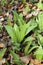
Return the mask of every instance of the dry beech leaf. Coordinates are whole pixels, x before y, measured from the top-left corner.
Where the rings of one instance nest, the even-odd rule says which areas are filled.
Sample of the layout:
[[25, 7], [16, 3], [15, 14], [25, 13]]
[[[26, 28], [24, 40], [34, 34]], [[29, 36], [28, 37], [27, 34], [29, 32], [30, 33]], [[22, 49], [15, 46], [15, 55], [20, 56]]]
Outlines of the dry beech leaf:
[[5, 59], [0, 59], [0, 65], [4, 64], [5, 63]]
[[41, 64], [41, 62], [35, 59], [31, 59], [30, 62], [31, 65], [39, 65], [43, 65], [43, 64]]
[[37, 10], [30, 13], [26, 16], [26, 19], [31, 18], [33, 16], [37, 16], [39, 14], [40, 10], [41, 9], [37, 9]]
[[0, 43], [0, 47], [5, 47], [5, 44], [1, 42]]
[[30, 60], [31, 59], [29, 55], [28, 56], [20, 57], [21, 61], [26, 64], [28, 64]]
[[5, 15], [12, 21], [12, 17], [13, 18], [11, 13], [10, 15], [8, 11]]

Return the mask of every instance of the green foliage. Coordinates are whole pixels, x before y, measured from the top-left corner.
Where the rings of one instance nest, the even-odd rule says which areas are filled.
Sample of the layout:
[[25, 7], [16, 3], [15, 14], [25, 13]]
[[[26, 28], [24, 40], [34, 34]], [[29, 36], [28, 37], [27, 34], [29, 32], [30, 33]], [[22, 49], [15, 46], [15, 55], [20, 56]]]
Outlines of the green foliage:
[[[26, 42], [27, 40], [29, 40], [29, 37], [24, 40], [25, 36], [30, 32], [31, 32], [33, 29], [37, 27], [37, 23], [35, 22], [35, 20], [32, 20], [27, 23], [24, 21], [23, 18], [22, 14], [20, 14], [18, 15], [16, 12], [13, 12], [14, 13], [14, 21], [16, 22], [14, 23], [14, 27], [12, 27], [10, 20], [8, 20], [8, 25], [5, 26], [5, 27], [10, 37], [10, 36], [14, 43], [13, 44], [14, 46], [13, 46], [13, 49], [16, 49], [16, 50], [19, 49], [22, 41], [23, 41], [23, 44], [25, 42], [27, 43], [27, 46], [25, 47], [25, 53], [27, 53], [28, 54], [28, 52], [27, 52], [30, 47], [30, 46], [33, 43], [31, 42], [31, 44], [30, 44], [30, 41]], [[30, 40], [31, 40], [32, 37], [30, 37]], [[26, 50], [26, 48], [28, 49]], [[29, 53], [33, 50], [33, 49]], [[28, 45], [28, 48], [27, 48]], [[25, 44], [24, 44], [25, 45]]]
[[[13, 56], [12, 61], [12, 62], [17, 64], [18, 65], [25, 65], [20, 59], [20, 57], [19, 57], [17, 53], [18, 53], [20, 52], [20, 54], [23, 50], [24, 55], [28, 55], [29, 54], [33, 51], [35, 58], [40, 61], [43, 60], [43, 33], [42, 35], [43, 31], [43, 7], [42, 0], [29, 0], [29, 6], [27, 1], [26, 3], [27, 0], [20, 0], [14, 1], [15, 0], [10, 0], [8, 1], [11, 6], [11, 10], [13, 6], [12, 6], [13, 3], [15, 3], [14, 7], [15, 6], [17, 6], [15, 5], [19, 3], [18, 1], [20, 1], [20, 5], [23, 6], [21, 5], [25, 5], [26, 14], [28, 15], [28, 12], [30, 14], [31, 13], [33, 15], [31, 12], [31, 10], [32, 10], [32, 12], [34, 8], [35, 11], [35, 9], [39, 8], [40, 9], [39, 14], [35, 17], [29, 19], [29, 21], [27, 21], [27, 18], [25, 22], [25, 18], [23, 18], [23, 14], [22, 13], [18, 13], [15, 11], [13, 11], [13, 19], [14, 21], [13, 26], [9, 18], [7, 20], [7, 25], [4, 25], [5, 28], [10, 37], [11, 40], [8, 42], [10, 42], [12, 46], [11, 47], [12, 50], [9, 50], [10, 54]], [[2, 59], [6, 51], [6, 48], [3, 48], [0, 52], [0, 59]], [[7, 0], [1, 0], [0, 2], [0, 6], [1, 4], [3, 11], [4, 9], [3, 10], [4, 5], [8, 4], [7, 3]], [[1, 24], [0, 25], [0, 31], [2, 28], [3, 23]], [[32, 6], [29, 7], [30, 3], [33, 3], [33, 6], [31, 7]], [[6, 60], [6, 65], [10, 65], [9, 64]], [[0, 12], [3, 14], [1, 11], [2, 11], [0, 8]], [[34, 5], [34, 2], [35, 4], [37, 1], [37, 4]], [[33, 7], [35, 6], [36, 8]], [[32, 9], [31, 9], [29, 8], [32, 8]], [[6, 12], [5, 10], [4, 12]], [[31, 32], [32, 30], [32, 34]], [[16, 53], [14, 52], [18, 52]], [[9, 10], [9, 7], [8, 8]], [[37, 15], [37, 12], [36, 13]]]
[[30, 52], [36, 48], [39, 48], [37, 47], [39, 46], [35, 45], [31, 47], [30, 46], [35, 43], [32, 41], [36, 40], [31, 36], [29, 38], [28, 36], [24, 42], [25, 45], [26, 43], [25, 50], [24, 51], [25, 55], [29, 54]]
[[5, 27], [9, 34], [12, 39], [16, 44], [17, 42], [17, 38], [16, 40], [15, 32], [13, 28], [10, 26], [9, 25], [5, 26]]
[[40, 60], [40, 62], [43, 58], [43, 35], [39, 33], [42, 33], [43, 31], [43, 13], [41, 11], [41, 14], [40, 12], [36, 18], [37, 26], [38, 27], [34, 29], [34, 33], [36, 34], [37, 42], [39, 46], [37, 50], [36, 48], [36, 52], [34, 53], [36, 57], [36, 59]]
[[39, 13], [37, 21], [38, 27], [41, 32], [43, 32], [43, 13]]
[[6, 51], [6, 48], [3, 48], [0, 52], [0, 59], [2, 59]]
[[27, 25], [26, 36], [28, 33], [29, 32], [38, 26], [37, 25], [37, 24], [35, 20], [33, 19], [31, 20], [25, 25]]
[[[7, 0], [1, 0], [0, 5], [3, 6], [7, 3]], [[11, 5], [14, 1], [15, 0], [9, 0], [9, 1]]]
[[38, 40], [39, 44], [43, 46], [43, 36], [40, 34], [38, 34]]
[[24, 22], [23, 17], [22, 13], [21, 13], [18, 15], [16, 11], [13, 11], [14, 17], [14, 22], [18, 24], [17, 25], [21, 26], [20, 27], [24, 24], [25, 24], [25, 20]]
[[10, 52], [13, 57], [13, 60], [12, 61], [16, 63], [18, 65], [26, 65], [21, 62], [23, 61], [21, 61], [19, 56], [11, 50]]
[[2, 29], [2, 23], [0, 23], [0, 32]]
[[4, 5], [6, 4], [7, 0], [1, 0], [1, 5], [5, 6]]
[[[30, 54], [30, 53], [32, 50], [36, 49], [36, 52], [34, 54], [36, 56], [36, 59], [38, 59], [38, 60], [42, 60], [42, 56], [43, 56], [43, 51], [42, 54], [38, 52], [41, 52], [41, 50], [43, 50], [42, 46], [43, 46], [43, 37], [39, 33], [38, 31], [40, 31], [43, 32], [43, 14], [42, 13], [38, 14], [38, 16], [36, 17], [36, 20], [34, 18], [29, 21], [27, 24], [26, 22], [23, 20], [23, 16], [21, 12], [19, 15], [17, 13], [16, 11], [13, 12], [14, 13], [14, 26], [12, 26], [11, 21], [8, 19], [8, 24], [7, 25], [5, 25], [5, 28], [7, 31], [9, 35], [14, 43], [13, 43], [13, 50], [16, 50], [19, 51], [21, 49], [20, 46], [22, 44], [24, 45], [24, 53], [26, 55]], [[27, 34], [29, 34], [32, 30], [37, 36], [36, 36], [37, 38], [39, 46], [35, 44], [35, 38], [31, 36], [28, 36], [27, 38], [25, 38], [27, 36]], [[15, 60], [12, 61], [17, 62], [18, 65], [20, 65], [20, 64], [18, 64], [18, 62], [21, 63], [20, 60], [18, 58], [16, 58], [17, 56], [15, 57], [15, 56], [13, 57], [16, 58]], [[11, 54], [14, 53], [11, 51], [12, 53]], [[38, 54], [40, 55], [38, 56]], [[35, 33], [36, 30], [36, 33]], [[21, 43], [21, 42], [23, 42]], [[37, 49], [37, 48], [39, 48]], [[38, 32], [38, 33], [37, 32]], [[37, 34], [36, 33], [37, 33]], [[41, 45], [41, 46], [40, 46]], [[15, 54], [14, 54], [15, 55]], [[17, 59], [17, 60], [16, 60]]]
[[35, 58], [41, 61], [43, 57], [43, 50], [42, 46], [39, 46], [35, 53], [33, 54], [37, 57]]
[[14, 1], [15, 0], [10, 0], [10, 4], [12, 4]]
[[39, 0], [39, 3], [37, 5], [39, 9], [43, 10], [43, 7], [42, 0]]
[[30, 13], [30, 8], [28, 4], [26, 4], [26, 13], [27, 15], [29, 11]]

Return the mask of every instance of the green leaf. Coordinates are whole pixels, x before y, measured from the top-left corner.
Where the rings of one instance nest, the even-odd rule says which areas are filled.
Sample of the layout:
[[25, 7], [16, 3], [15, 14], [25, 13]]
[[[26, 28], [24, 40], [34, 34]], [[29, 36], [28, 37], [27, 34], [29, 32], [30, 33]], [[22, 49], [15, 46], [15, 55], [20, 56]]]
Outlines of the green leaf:
[[35, 20], [33, 18], [32, 20], [28, 22], [26, 26], [27, 26], [26, 31], [26, 35], [35, 28], [37, 27], [37, 24]]
[[26, 38], [24, 42], [24, 43], [29, 42], [34, 40], [36, 39], [31, 36], [30, 36]]
[[16, 11], [13, 11], [14, 17], [14, 19], [15, 23], [16, 23], [21, 26], [22, 25], [21, 18], [20, 20], [19, 16]]
[[15, 10], [14, 12], [13, 10], [14, 18], [15, 23], [21, 27], [24, 23], [25, 25], [25, 20], [24, 22], [22, 13], [18, 14]]
[[26, 43], [27, 44], [24, 51], [25, 53], [25, 55], [30, 54], [32, 51], [33, 50], [39, 47], [37, 45], [30, 47], [30, 44], [31, 46], [33, 42], [31, 41]]
[[22, 41], [24, 39], [26, 30], [26, 24], [22, 25], [22, 26], [20, 30], [20, 41]]
[[18, 15], [16, 11], [13, 11], [14, 17], [14, 18], [15, 23], [18, 19]]
[[39, 2], [37, 5], [39, 9], [43, 10], [43, 6], [42, 2]]
[[0, 50], [0, 58], [1, 60], [4, 55], [6, 51], [6, 48], [3, 48], [1, 52]]
[[43, 36], [40, 34], [38, 34], [38, 38], [39, 44], [43, 46]]
[[27, 55], [31, 44], [33, 43], [31, 42], [27, 42], [27, 46], [26, 44], [24, 52], [26, 56]]
[[26, 24], [26, 23], [23, 19], [23, 14], [21, 13], [20, 12], [19, 17], [20, 21], [22, 25]]
[[10, 4], [12, 4], [14, 1], [15, 0], [10, 0]]
[[15, 35], [14, 29], [12, 27], [8, 25], [5, 26], [5, 27], [9, 35], [15, 43], [17, 43], [17, 39]]
[[37, 50], [36, 50], [34, 54], [36, 57], [36, 59], [41, 61], [43, 57], [43, 50], [41, 46], [39, 46]]
[[19, 43], [20, 41], [20, 32], [19, 28], [15, 23], [14, 25], [14, 29], [16, 37], [18, 41]]
[[14, 62], [18, 65], [26, 65], [22, 63], [19, 56], [11, 50], [10, 49], [10, 53], [12, 54], [14, 60], [12, 61]]
[[26, 4], [26, 13], [27, 15], [29, 11], [30, 13], [30, 6], [29, 8], [28, 4]]
[[21, 13], [20, 12], [19, 16], [22, 20], [23, 18], [23, 14]]
[[13, 26], [12, 25], [11, 21], [8, 17], [7, 21], [9, 26]]
[[43, 13], [39, 13], [37, 21], [39, 29], [40, 29], [42, 33], [43, 31]]
[[3, 5], [4, 6], [7, 1], [8, 0], [1, 0], [1, 5]]
[[38, 48], [38, 46], [33, 46], [33, 47], [29, 49], [28, 53], [29, 55], [32, 51], [33, 50]]

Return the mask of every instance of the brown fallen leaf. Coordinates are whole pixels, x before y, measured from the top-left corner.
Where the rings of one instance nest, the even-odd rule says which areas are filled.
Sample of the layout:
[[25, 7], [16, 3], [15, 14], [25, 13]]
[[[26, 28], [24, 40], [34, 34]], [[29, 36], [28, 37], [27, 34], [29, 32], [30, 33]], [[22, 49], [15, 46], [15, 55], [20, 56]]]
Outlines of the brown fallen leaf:
[[31, 59], [30, 61], [30, 65], [43, 65], [43, 64], [40, 63], [42, 62], [35, 59]]
[[27, 15], [26, 14], [26, 19], [31, 18], [33, 16], [37, 16], [39, 14], [40, 10], [41, 9], [38, 9], [32, 12]]
[[8, 11], [5, 15], [7, 17], [12, 21], [13, 19], [11, 18], [13, 18], [12, 14]]
[[20, 57], [21, 61], [26, 64], [28, 64], [31, 58], [28, 54], [27, 56]]
[[1, 42], [0, 43], [0, 48], [6, 47], [5, 46], [5, 44]]
[[4, 64], [5, 63], [5, 59], [0, 59], [0, 65]]

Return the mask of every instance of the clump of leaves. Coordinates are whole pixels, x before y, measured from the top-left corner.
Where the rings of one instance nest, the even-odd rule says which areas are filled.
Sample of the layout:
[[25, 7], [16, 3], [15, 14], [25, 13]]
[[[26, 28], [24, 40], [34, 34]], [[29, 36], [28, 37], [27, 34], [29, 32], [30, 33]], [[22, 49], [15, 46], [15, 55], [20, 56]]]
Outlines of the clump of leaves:
[[36, 34], [35, 32], [37, 39], [39, 48], [38, 46], [38, 50], [37, 48], [35, 53], [34, 53], [36, 57], [36, 59], [40, 60], [40, 62], [43, 58], [43, 37], [41, 33], [43, 32], [43, 13], [41, 13], [43, 12], [39, 13], [37, 19], [36, 20], [37, 24], [37, 28], [34, 30], [36, 30]]
[[39, 13], [38, 16], [37, 21], [38, 27], [41, 32], [43, 32], [43, 13]]
[[43, 58], [43, 50], [42, 46], [39, 46], [35, 53], [33, 54], [37, 57], [35, 58], [41, 61]]
[[0, 4], [4, 6], [6, 4], [7, 0], [1, 0], [1, 3]]
[[10, 52], [13, 57], [13, 60], [12, 61], [16, 63], [18, 65], [26, 65], [23, 63], [22, 62], [17, 54], [15, 53], [11, 50]]
[[39, 9], [43, 10], [43, 5], [42, 0], [39, 0], [39, 3], [37, 5]]
[[[15, 11], [14, 13], [14, 17], [15, 21], [14, 27], [11, 26], [11, 23], [5, 26], [5, 27], [7, 31], [14, 43], [12, 44], [14, 45], [18, 46], [17, 47], [21, 45], [20, 44], [28, 33], [36, 27], [37, 27], [37, 23], [34, 22], [36, 21], [30, 21], [30, 22], [26, 23], [21, 17], [22, 16], [18, 15]], [[33, 25], [31, 25], [31, 22], [32, 22]], [[27, 39], [29, 39], [28, 36]], [[8, 23], [9, 23], [9, 22], [8, 21]], [[25, 41], [25, 40], [24, 39], [24, 41]], [[28, 44], [29, 44], [29, 43], [28, 42]], [[20, 48], [18, 48], [18, 49], [19, 49]], [[17, 49], [17, 48], [16, 48], [16, 49]]]
[[[27, 24], [23, 19], [23, 18], [22, 14], [18, 15], [17, 12], [13, 12], [14, 14], [14, 19], [15, 23], [14, 21], [14, 26], [12, 26], [11, 22], [8, 18], [8, 23], [5, 27], [5, 28], [7, 31], [13, 42], [12, 44], [13, 46], [12, 47], [13, 51], [16, 50], [17, 51], [21, 51], [19, 50], [23, 48], [20, 47], [22, 44], [25, 45], [24, 49], [24, 53], [25, 55], [29, 54], [32, 50], [38, 47], [37, 45], [32, 45], [34, 46], [30, 47], [32, 44], [34, 40], [34, 37], [30, 36], [29, 35], [26, 39], [27, 34], [33, 30], [33, 29], [37, 27], [37, 24], [34, 19], [29, 21]], [[20, 63], [19, 59], [18, 61], [17, 59], [17, 65], [19, 60]], [[12, 51], [11, 55], [13, 53]], [[13, 57], [17, 58], [15, 56]], [[13, 54], [15, 55], [15, 53]], [[15, 59], [15, 61], [16, 61], [16, 60]]]

